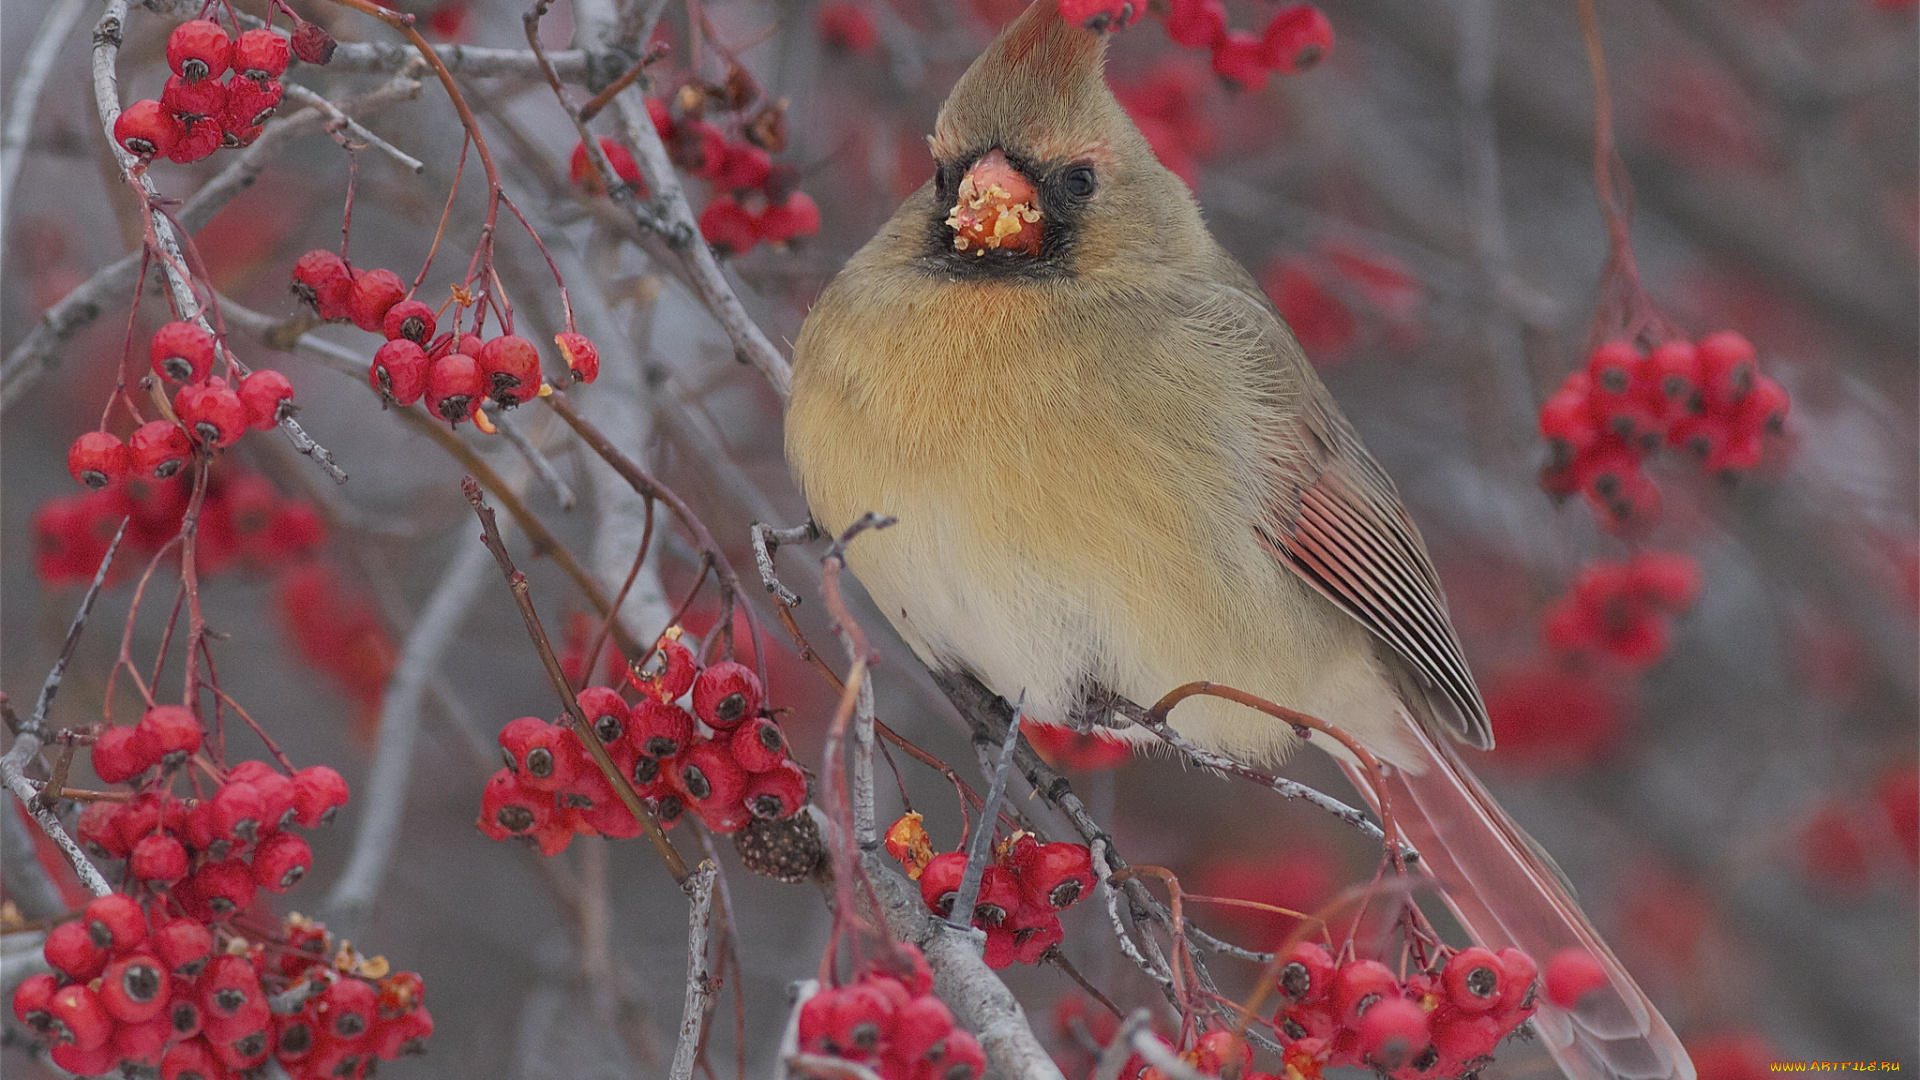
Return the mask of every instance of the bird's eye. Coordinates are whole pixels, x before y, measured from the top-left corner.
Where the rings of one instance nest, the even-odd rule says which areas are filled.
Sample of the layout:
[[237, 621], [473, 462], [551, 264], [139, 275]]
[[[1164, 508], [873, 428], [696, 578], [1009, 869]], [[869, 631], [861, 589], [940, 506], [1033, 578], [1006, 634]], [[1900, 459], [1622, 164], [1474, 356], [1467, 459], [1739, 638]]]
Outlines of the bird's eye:
[[1092, 165], [1075, 165], [1065, 173], [1062, 183], [1067, 193], [1077, 198], [1085, 198], [1093, 193], [1097, 185], [1096, 173]]

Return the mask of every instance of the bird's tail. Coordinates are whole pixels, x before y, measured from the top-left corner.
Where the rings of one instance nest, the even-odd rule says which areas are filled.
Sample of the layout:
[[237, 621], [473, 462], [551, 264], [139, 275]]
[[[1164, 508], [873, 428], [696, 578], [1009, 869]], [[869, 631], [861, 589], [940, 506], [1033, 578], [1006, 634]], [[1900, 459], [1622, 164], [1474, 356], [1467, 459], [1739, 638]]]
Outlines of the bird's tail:
[[[1533, 1022], [1560, 1068], [1575, 1080], [1695, 1080], [1693, 1064], [1670, 1027], [1597, 933], [1540, 847], [1501, 809], [1453, 749], [1417, 724], [1410, 724], [1428, 767], [1420, 775], [1389, 767], [1385, 787], [1397, 823], [1441, 888], [1446, 904], [1477, 943], [1489, 948], [1518, 947], [1543, 968], [1556, 953], [1573, 947], [1584, 950], [1600, 963], [1610, 982], [1586, 994], [1572, 1009], [1561, 1009], [1543, 999]], [[1374, 790], [1358, 766], [1342, 762], [1351, 780], [1372, 802]]]

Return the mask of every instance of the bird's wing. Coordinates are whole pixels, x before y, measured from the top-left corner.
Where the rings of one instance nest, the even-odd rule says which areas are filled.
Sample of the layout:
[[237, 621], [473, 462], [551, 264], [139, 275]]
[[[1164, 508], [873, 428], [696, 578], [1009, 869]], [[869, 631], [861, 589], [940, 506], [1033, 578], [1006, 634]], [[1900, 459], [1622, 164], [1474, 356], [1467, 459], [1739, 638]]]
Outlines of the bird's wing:
[[[1267, 339], [1295, 356], [1274, 358], [1276, 363], [1298, 363], [1302, 379], [1283, 440], [1306, 460], [1298, 464], [1273, 462], [1274, 482], [1264, 484], [1257, 533], [1274, 556], [1327, 598], [1365, 625], [1407, 669], [1404, 689], [1425, 699], [1425, 712], [1463, 742], [1484, 750], [1494, 742], [1485, 708], [1450, 621], [1442, 589], [1421, 536], [1401, 504], [1395, 487], [1311, 372], [1290, 335], [1283, 332]], [[1261, 315], [1278, 321], [1270, 306], [1257, 300]]]

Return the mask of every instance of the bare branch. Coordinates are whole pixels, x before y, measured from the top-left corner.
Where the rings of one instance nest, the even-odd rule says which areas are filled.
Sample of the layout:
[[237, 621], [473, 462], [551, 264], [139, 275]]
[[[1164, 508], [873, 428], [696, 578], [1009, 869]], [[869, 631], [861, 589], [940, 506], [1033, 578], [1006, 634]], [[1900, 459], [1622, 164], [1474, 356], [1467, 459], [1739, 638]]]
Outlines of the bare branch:
[[712, 861], [704, 861], [680, 883], [690, 898], [687, 978], [681, 1026], [669, 1072], [669, 1080], [690, 1080], [702, 1038], [702, 1032], [714, 989], [707, 952], [711, 926], [714, 886], [718, 868]]
[[521, 429], [518, 422], [504, 411], [491, 417], [495, 427], [515, 449], [526, 463], [553, 492], [561, 510], [565, 512], [574, 510], [577, 497], [553, 464]]
[[948, 923], [958, 929], [965, 929], [971, 925], [981, 882], [987, 865], [992, 861], [990, 851], [994, 827], [1005, 792], [1019, 738], [1021, 712], [1016, 706], [1001, 744], [999, 757], [990, 774], [990, 787], [981, 813], [980, 824], [974, 831], [968, 846], [968, 860], [957, 895], [947, 917]]
[[62, 46], [85, 10], [87, 0], [59, 0], [48, 7], [22, 62], [20, 73], [13, 86], [12, 101], [0, 138], [0, 265], [5, 265], [6, 242], [13, 211], [13, 192], [25, 158], [41, 93]]

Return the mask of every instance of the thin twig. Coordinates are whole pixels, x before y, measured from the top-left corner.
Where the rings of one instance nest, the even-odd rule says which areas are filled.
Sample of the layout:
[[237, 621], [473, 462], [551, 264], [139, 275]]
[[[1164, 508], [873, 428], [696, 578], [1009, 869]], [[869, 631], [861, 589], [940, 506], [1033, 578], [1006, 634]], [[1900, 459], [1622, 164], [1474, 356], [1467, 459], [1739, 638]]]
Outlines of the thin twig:
[[709, 965], [708, 944], [711, 929], [714, 886], [719, 869], [712, 861], [704, 861], [680, 883], [690, 899], [687, 976], [681, 1025], [669, 1071], [669, 1080], [690, 1080], [698, 1051], [703, 1041], [702, 1035], [714, 988]]
[[286, 97], [310, 106], [326, 114], [329, 120], [326, 126], [329, 130], [342, 130], [364, 144], [382, 152], [415, 175], [425, 171], [425, 163], [404, 152], [365, 127], [323, 96], [297, 83], [283, 83]]
[[1127, 1016], [1116, 1035], [1102, 1051], [1092, 1074], [1092, 1080], [1119, 1080], [1121, 1071], [1134, 1053], [1132, 1043], [1135, 1035], [1143, 1031], [1151, 1033], [1151, 1018], [1147, 1009], [1137, 1009]]
[[970, 839], [968, 847], [968, 860], [956, 898], [946, 920], [958, 930], [971, 926], [981, 883], [987, 865], [991, 862], [990, 851], [995, 821], [1005, 792], [1019, 738], [1021, 711], [1016, 705], [1001, 746], [999, 757], [990, 776], [990, 786], [981, 815], [981, 823]]
[[552, 489], [562, 512], [570, 512], [576, 506], [576, 496], [554, 465], [531, 441], [520, 428], [519, 423], [503, 411], [492, 417], [492, 421], [500, 432], [548, 487]]

